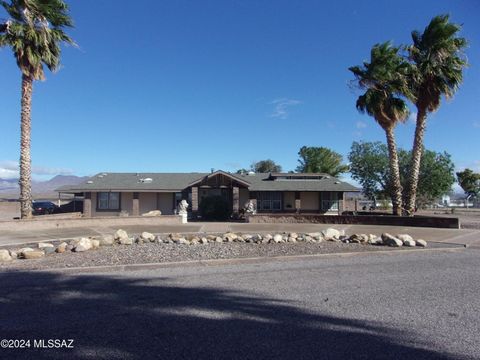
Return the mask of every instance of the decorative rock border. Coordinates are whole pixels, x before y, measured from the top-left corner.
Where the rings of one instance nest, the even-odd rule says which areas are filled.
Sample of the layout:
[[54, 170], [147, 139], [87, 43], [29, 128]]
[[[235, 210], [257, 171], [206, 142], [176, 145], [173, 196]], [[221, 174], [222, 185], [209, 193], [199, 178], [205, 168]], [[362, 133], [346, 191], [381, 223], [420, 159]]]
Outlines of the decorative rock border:
[[38, 244], [36, 249], [28, 247], [12, 250], [0, 249], [0, 262], [7, 262], [17, 259], [38, 259], [55, 253], [60, 254], [67, 252], [81, 253], [87, 251], [94, 250], [104, 246], [114, 246], [150, 243], [187, 245], [192, 246], [213, 243], [228, 243], [232, 242], [260, 244], [297, 243], [301, 242], [318, 243], [325, 241], [331, 241], [347, 243], [356, 243], [369, 245], [399, 247], [403, 246], [412, 247], [427, 247], [427, 242], [421, 239], [414, 240], [409, 234], [399, 234], [395, 236], [384, 232], [380, 237], [374, 234], [353, 234], [348, 236], [342, 231], [333, 228], [329, 228], [320, 232], [302, 233], [287, 232], [271, 234], [246, 234], [229, 232], [222, 234], [214, 234], [204, 235], [172, 233], [168, 235], [157, 235], [147, 232], [143, 232], [137, 236], [129, 236], [127, 232], [121, 229], [117, 230], [113, 235], [109, 234], [97, 237], [88, 237], [77, 238], [67, 242], [56, 244], [42, 242]]

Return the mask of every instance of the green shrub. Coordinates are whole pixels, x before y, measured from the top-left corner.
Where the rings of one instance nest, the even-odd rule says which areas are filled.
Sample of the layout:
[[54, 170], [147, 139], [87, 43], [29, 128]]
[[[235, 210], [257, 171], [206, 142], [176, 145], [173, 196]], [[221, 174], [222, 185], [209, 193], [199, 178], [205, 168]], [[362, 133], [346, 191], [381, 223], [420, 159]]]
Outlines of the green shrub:
[[231, 216], [228, 202], [221, 196], [210, 196], [203, 199], [202, 200], [199, 206], [199, 211], [202, 219], [207, 220], [226, 220]]

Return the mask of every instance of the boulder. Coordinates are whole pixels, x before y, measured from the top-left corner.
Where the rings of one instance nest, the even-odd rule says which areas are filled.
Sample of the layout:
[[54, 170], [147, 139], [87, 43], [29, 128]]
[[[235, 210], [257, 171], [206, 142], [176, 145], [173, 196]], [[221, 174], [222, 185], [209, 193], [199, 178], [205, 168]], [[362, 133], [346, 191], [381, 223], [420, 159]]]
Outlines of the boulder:
[[190, 240], [189, 242], [188, 240], [184, 238], [181, 238], [176, 241], [179, 244], [189, 245], [190, 244]]
[[74, 249], [75, 252], [82, 252], [90, 250], [93, 246], [92, 244], [92, 240], [88, 238], [80, 238], [76, 243]]
[[229, 232], [230, 233], [225, 233], [223, 236], [224, 239], [228, 242], [232, 242], [238, 238], [238, 237], [235, 233]]
[[383, 244], [383, 240], [379, 237], [375, 236], [373, 237], [369, 236], [368, 244], [373, 245], [381, 245]]
[[169, 233], [169, 238], [174, 241], [178, 241], [178, 240], [183, 237], [178, 233], [171, 233], [170, 235]]
[[63, 242], [57, 246], [56, 251], [58, 253], [64, 253], [66, 251], [68, 244], [65, 242]]
[[109, 234], [107, 234], [100, 237], [99, 241], [101, 246], [112, 246], [114, 243], [114, 236]]
[[403, 246], [410, 247], [415, 247], [416, 245], [415, 239], [414, 241], [413, 239], [411, 240], [407, 239], [403, 241]]
[[18, 256], [17, 252], [13, 250], [10, 250], [9, 252], [11, 257], [13, 258], [11, 259], [16, 259]]
[[161, 216], [161, 211], [159, 210], [153, 210], [142, 214], [141, 216], [150, 217], [157, 216]]
[[55, 253], [55, 249], [56, 250], [54, 246], [50, 247], [46, 247], [42, 249], [41, 249], [45, 254], [46, 255], [52, 254]]
[[289, 235], [289, 238], [292, 238], [297, 239], [299, 237], [298, 234], [293, 232], [294, 233], [290, 233]]
[[120, 229], [116, 231], [114, 235], [114, 240], [121, 244], [126, 245], [130, 245], [133, 243], [133, 239], [129, 238], [127, 232], [121, 229]]
[[309, 235], [305, 236], [304, 240], [307, 242], [313, 242], [315, 241], [313, 237]]
[[143, 240], [153, 242], [155, 239], [155, 235], [151, 234], [153, 233], [146, 232], [142, 232], [141, 235], [141, 237]]
[[401, 247], [403, 244], [402, 240], [399, 239], [388, 233], [384, 233], [381, 235], [383, 244], [388, 246], [397, 247]]
[[324, 239], [327, 240], [331, 240], [335, 238], [339, 239], [338, 238], [343, 234], [341, 232], [335, 229], [331, 228], [327, 228], [327, 229], [322, 231], [321, 234], [322, 234]]
[[284, 241], [283, 236], [280, 234], [275, 234], [273, 237], [273, 242], [278, 243], [280, 243]]
[[2, 249], [1, 251], [0, 249], [0, 262], [7, 262], [12, 260], [12, 256], [10, 254], [8, 250], [6, 250]]
[[100, 246], [100, 241], [96, 239], [92, 239], [91, 241], [92, 249], [98, 249]]
[[405, 243], [405, 241], [414, 241], [413, 237], [407, 234], [397, 234], [396, 238], [400, 239], [401, 241]]
[[369, 236], [365, 234], [354, 234], [349, 237], [351, 238], [348, 238], [349, 241], [353, 243], [364, 243], [368, 241], [369, 240]]
[[318, 232], [314, 232], [312, 233], [308, 233], [307, 236], [309, 236], [315, 240], [322, 240], [323, 238], [322, 233]]
[[39, 249], [43, 249], [48, 247], [49, 248], [54, 248], [54, 245], [50, 243], [46, 243], [40, 242], [39, 244], [38, 242], [38, 247]]
[[40, 250], [34, 250], [30, 251], [27, 251], [23, 253], [23, 258], [26, 259], [38, 259], [44, 257], [45, 255], [44, 251]]
[[422, 239], [418, 239], [417, 241], [416, 239], [416, 246], [423, 247], [427, 247], [427, 243], [426, 241]]
[[202, 237], [200, 240], [200, 243], [203, 244], [208, 244], [208, 239], [206, 237]]
[[217, 236], [215, 239], [215, 242], [220, 243], [224, 242], [223, 241], [222, 237]]
[[34, 251], [34, 249], [27, 247], [26, 248], [22, 248], [18, 250], [18, 257], [21, 258], [25, 258], [25, 254], [28, 252]]
[[295, 243], [297, 242], [297, 238], [296, 238], [289, 236], [287, 240], [289, 243]]

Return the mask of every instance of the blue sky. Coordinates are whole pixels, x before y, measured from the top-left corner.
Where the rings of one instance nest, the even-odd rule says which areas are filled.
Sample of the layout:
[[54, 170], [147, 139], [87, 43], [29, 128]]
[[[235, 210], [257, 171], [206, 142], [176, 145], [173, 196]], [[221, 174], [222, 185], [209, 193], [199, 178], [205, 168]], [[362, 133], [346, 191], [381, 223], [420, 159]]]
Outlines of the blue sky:
[[[133, 2], [108, 0], [70, 0], [69, 4], [76, 27], [69, 32], [78, 44], [78, 48], [64, 47], [61, 71], [55, 74], [47, 73], [47, 81], [35, 83], [33, 102], [32, 158], [35, 178], [48, 178], [57, 173], [87, 175], [102, 171], [133, 172], [173, 172], [208, 171], [212, 168], [234, 171], [255, 161], [270, 158], [281, 164], [286, 171], [297, 167], [298, 151], [301, 146], [326, 146], [346, 156], [353, 141], [385, 141], [384, 133], [373, 119], [356, 111], [354, 102], [359, 94], [347, 86], [352, 77], [347, 68], [368, 59], [371, 45], [391, 39], [396, 44], [409, 43], [412, 29], [423, 30], [433, 16], [448, 13], [454, 22], [463, 24], [462, 34], [470, 43], [467, 53], [470, 66], [465, 72], [464, 83], [452, 101], [442, 103], [440, 110], [429, 118], [425, 142], [428, 149], [450, 152], [458, 169], [469, 167], [480, 171], [480, 117], [478, 109], [480, 102], [480, 2], [475, 0], [383, 1], [243, 1], [227, 0], [205, 1], [169, 1], [137, 0]], [[9, 49], [1, 49], [0, 54], [0, 106], [1, 112], [0, 177], [14, 177], [19, 148], [20, 75]], [[397, 128], [398, 146], [409, 149], [412, 145], [414, 124], [409, 122]]]

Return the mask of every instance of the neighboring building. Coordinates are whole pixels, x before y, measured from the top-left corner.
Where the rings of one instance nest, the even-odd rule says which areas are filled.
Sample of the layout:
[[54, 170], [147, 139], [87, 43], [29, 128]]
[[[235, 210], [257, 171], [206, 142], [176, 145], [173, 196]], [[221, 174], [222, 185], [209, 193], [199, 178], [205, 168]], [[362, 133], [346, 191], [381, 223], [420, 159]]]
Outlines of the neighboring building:
[[285, 173], [252, 173], [241, 175], [220, 171], [209, 173], [100, 173], [78, 185], [60, 187], [56, 192], [74, 194], [84, 197], [84, 216], [114, 216], [122, 212], [137, 216], [152, 210], [161, 210], [162, 214], [174, 214], [178, 204], [183, 198], [189, 203], [192, 216], [197, 217], [200, 203], [205, 197], [217, 195], [223, 197], [228, 201], [233, 216], [236, 216], [249, 200], [253, 201], [258, 213], [291, 212], [341, 214], [344, 208], [345, 192], [357, 192], [361, 190], [327, 174]]

